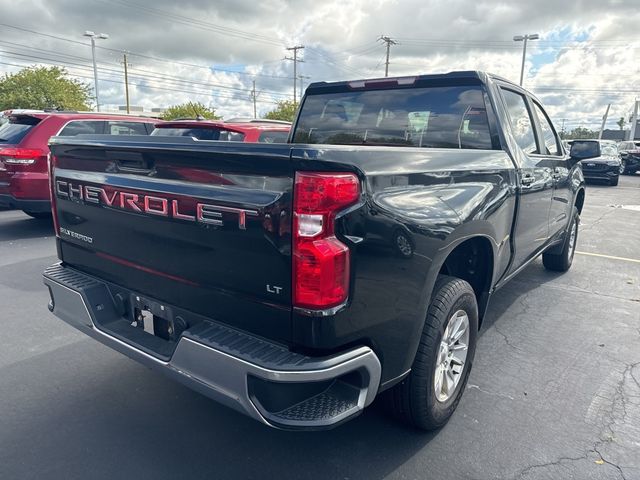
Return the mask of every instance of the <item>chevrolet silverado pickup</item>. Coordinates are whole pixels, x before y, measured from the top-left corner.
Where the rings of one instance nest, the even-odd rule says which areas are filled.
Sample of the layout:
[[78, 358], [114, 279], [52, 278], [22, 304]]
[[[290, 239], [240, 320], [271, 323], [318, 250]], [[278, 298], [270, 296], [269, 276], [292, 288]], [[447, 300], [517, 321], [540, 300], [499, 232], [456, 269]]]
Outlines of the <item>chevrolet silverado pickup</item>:
[[355, 417], [379, 395], [396, 418], [426, 430], [441, 427], [453, 413], [463, 393], [475, 355], [477, 334], [493, 293], [541, 254], [545, 268], [561, 272], [571, 268], [585, 192], [579, 161], [566, 152], [540, 101], [512, 82], [483, 72], [454, 72], [449, 74], [312, 84], [306, 91], [287, 143], [259, 144], [207, 141], [184, 137], [58, 137], [51, 139], [50, 176], [59, 261], [43, 273], [50, 295], [49, 311], [96, 340], [196, 390], [267, 425], [283, 429], [324, 429]]

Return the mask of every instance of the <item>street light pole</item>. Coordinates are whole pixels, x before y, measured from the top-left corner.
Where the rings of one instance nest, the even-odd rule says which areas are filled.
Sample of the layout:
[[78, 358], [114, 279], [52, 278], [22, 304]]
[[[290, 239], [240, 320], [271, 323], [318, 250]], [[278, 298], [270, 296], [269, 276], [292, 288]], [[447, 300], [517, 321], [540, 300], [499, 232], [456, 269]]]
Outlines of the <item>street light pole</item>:
[[91, 41], [92, 57], [94, 76], [94, 86], [96, 102], [96, 109], [99, 113], [100, 109], [100, 105], [98, 86], [98, 76], [96, 60], [95, 49], [95, 39], [108, 39], [109, 35], [102, 33], [96, 34], [92, 31], [85, 31], [84, 36], [89, 37]]
[[535, 40], [539, 39], [539, 34], [527, 34], [523, 35], [517, 35], [513, 37], [513, 41], [523, 41], [523, 49], [522, 60], [519, 85], [521, 86], [523, 85], [524, 71], [526, 58], [526, 54], [527, 44], [528, 40]]

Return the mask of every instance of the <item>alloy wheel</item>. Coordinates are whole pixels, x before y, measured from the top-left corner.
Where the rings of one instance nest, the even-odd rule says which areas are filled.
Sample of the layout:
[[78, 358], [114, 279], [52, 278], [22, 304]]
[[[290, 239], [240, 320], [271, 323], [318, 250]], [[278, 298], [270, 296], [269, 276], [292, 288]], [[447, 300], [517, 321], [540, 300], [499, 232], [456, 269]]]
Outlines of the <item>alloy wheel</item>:
[[450, 318], [445, 329], [440, 345], [436, 363], [434, 379], [434, 388], [437, 400], [440, 402], [445, 402], [451, 398], [462, 378], [466, 365], [469, 341], [469, 318], [467, 313], [463, 310], [457, 310]]

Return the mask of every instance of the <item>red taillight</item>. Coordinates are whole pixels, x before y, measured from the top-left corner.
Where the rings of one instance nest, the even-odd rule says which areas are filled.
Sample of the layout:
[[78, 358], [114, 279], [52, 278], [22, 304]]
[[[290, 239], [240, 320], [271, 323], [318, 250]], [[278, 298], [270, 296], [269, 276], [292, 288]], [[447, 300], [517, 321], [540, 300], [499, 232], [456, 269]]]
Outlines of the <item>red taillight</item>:
[[44, 151], [40, 149], [21, 148], [13, 147], [6, 148], [0, 148], [0, 159], [2, 159], [5, 164], [24, 165], [30, 165], [36, 163], [37, 160], [45, 155]]
[[360, 195], [360, 186], [357, 176], [349, 173], [297, 173], [295, 179], [294, 194], [293, 243], [293, 306], [314, 309], [323, 309], [338, 305], [347, 299], [349, 287], [349, 248], [338, 240], [334, 234], [335, 217], [338, 212], [357, 202]]
[[55, 234], [59, 237], [59, 224], [57, 212], [57, 206], [55, 190], [54, 179], [53, 171], [55, 162], [55, 157], [50, 153], [47, 157], [50, 196], [53, 222]]

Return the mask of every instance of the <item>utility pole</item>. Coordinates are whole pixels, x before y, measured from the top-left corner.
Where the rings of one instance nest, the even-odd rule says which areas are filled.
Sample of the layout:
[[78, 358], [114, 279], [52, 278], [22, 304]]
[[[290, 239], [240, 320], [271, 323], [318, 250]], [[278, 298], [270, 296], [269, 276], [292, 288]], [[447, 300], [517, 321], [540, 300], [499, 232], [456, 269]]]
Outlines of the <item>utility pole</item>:
[[100, 109], [100, 105], [98, 87], [98, 76], [96, 60], [95, 49], [95, 39], [108, 39], [109, 35], [104, 33], [96, 34], [92, 31], [85, 31], [84, 36], [89, 37], [91, 41], [92, 55], [93, 66], [94, 76], [94, 82], [96, 105], [96, 109], [99, 113]]
[[297, 63], [302, 63], [305, 61], [298, 58], [297, 51], [303, 49], [306, 47], [298, 45], [299, 46], [289, 47], [285, 49], [289, 51], [293, 51], [293, 57], [285, 57], [285, 60], [289, 60], [293, 61], [293, 87], [294, 85], [293, 94], [293, 99], [294, 103], [297, 103], [296, 89], [297, 81], [298, 81], [297, 74]]
[[383, 35], [378, 39], [386, 43], [386, 51], [385, 72], [385, 77], [388, 77], [389, 66], [390, 60], [390, 49], [391, 45], [398, 45], [396, 44], [398, 43], [388, 36]]
[[599, 134], [598, 139], [602, 139], [602, 137], [606, 122], [610, 108], [611, 104], [608, 104], [604, 115], [602, 119], [602, 122]]
[[300, 93], [300, 97], [301, 99], [304, 93], [303, 82], [305, 79], [309, 79], [312, 77], [303, 75], [298, 75], [298, 79], [300, 80], [300, 84], [299, 89]]
[[526, 34], [524, 35], [517, 35], [513, 37], [513, 41], [523, 41], [523, 49], [521, 69], [519, 86], [523, 86], [523, 82], [525, 63], [526, 58], [527, 40], [539, 40], [539, 34]]
[[631, 141], [635, 140], [636, 129], [638, 121], [638, 112], [640, 104], [640, 101], [635, 100], [634, 104], [633, 115], [632, 114], [631, 120], [630, 131], [630, 135], [628, 140], [632, 140]]
[[128, 78], [128, 67], [127, 56], [126, 51], [123, 55], [124, 74], [125, 84], [126, 109], [127, 114], [131, 113], [130, 112], [130, 99], [129, 95]]
[[564, 118], [562, 118], [561, 133], [561, 138], [565, 139], [564, 138], [565, 132], [565, 123], [566, 119]]
[[256, 83], [255, 79], [251, 81], [253, 86], [252, 89], [250, 96], [252, 100], [253, 104], [253, 118], [256, 119], [257, 117], [257, 108], [256, 104], [257, 98], [256, 87]]

